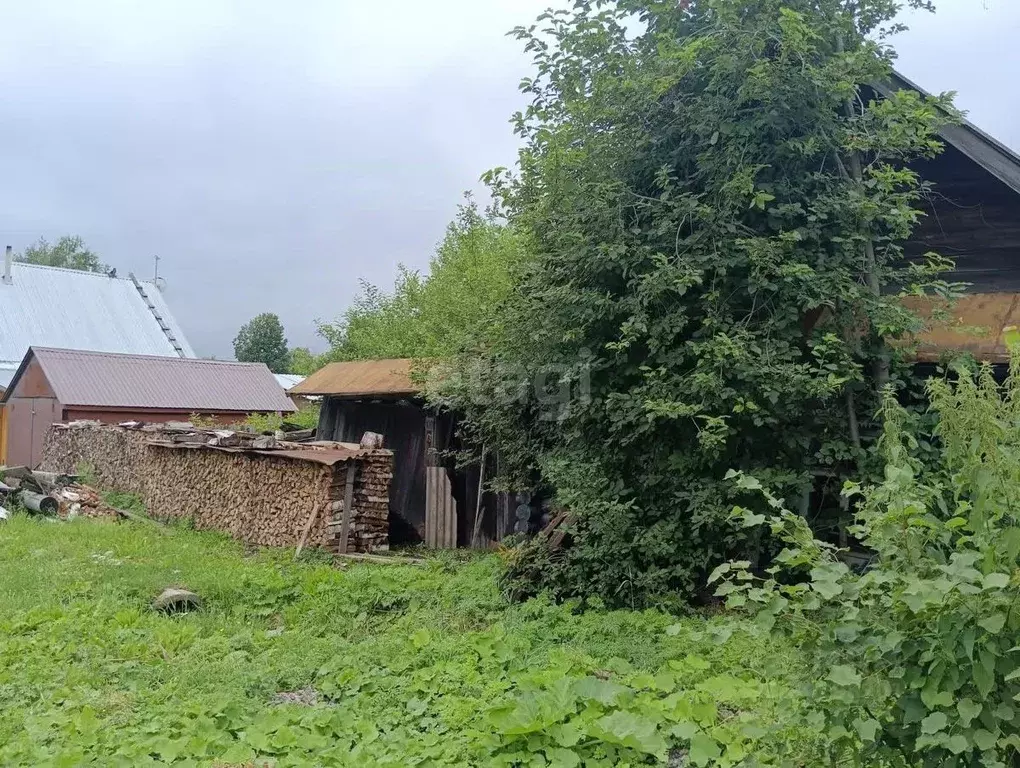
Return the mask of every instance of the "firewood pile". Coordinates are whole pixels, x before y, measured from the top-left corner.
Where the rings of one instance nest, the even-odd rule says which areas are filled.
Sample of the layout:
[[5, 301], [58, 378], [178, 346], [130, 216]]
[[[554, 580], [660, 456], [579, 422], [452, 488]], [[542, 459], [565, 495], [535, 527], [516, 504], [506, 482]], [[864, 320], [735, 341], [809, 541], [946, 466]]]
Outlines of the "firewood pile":
[[190, 519], [197, 529], [219, 530], [249, 544], [268, 546], [317, 546], [340, 552], [343, 537], [349, 468], [353, 466], [345, 551], [366, 553], [388, 549], [389, 488], [392, 475], [392, 453], [388, 450], [321, 441], [300, 444], [254, 433], [197, 429], [186, 422], [152, 426], [131, 422], [115, 426], [84, 422], [53, 425], [46, 439], [43, 467], [64, 471], [84, 465], [104, 487], [139, 494], [153, 519]]
[[146, 442], [152, 435], [138, 431], [101, 426], [98, 422], [77, 421], [66, 424], [54, 424], [49, 430], [45, 439], [41, 469], [54, 472], [88, 472], [90, 481], [102, 488], [143, 495], [145, 480], [145, 464], [140, 459], [144, 455]]
[[[355, 475], [352, 509], [356, 511], [350, 521], [346, 552], [372, 552], [388, 550], [389, 510], [389, 490], [392, 477], [392, 454], [388, 451], [373, 450], [367, 453], [361, 464], [361, 471]], [[326, 547], [334, 552], [342, 549], [343, 527], [343, 509], [346, 486], [346, 465], [339, 464], [334, 466], [329, 491], [331, 519], [326, 527]]]

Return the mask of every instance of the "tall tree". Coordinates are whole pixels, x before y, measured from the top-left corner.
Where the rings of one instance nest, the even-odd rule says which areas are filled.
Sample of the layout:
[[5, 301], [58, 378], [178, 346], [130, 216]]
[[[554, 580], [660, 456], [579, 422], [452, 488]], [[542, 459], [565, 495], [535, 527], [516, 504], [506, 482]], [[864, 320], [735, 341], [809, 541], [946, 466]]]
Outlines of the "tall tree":
[[15, 260], [20, 262], [92, 272], [104, 273], [109, 271], [109, 266], [100, 261], [99, 256], [88, 247], [79, 235], [64, 235], [54, 244], [50, 244], [45, 238], [41, 238], [16, 256]]
[[320, 323], [319, 331], [331, 344], [331, 357], [336, 360], [406, 357], [415, 358], [444, 358], [463, 348], [490, 319], [510, 289], [512, 271], [523, 260], [523, 242], [518, 233], [492, 216], [481, 213], [471, 199], [459, 209], [457, 218], [449, 226], [430, 263], [428, 273], [424, 275], [400, 265], [392, 293], [362, 282], [362, 289], [351, 306], [335, 323]]
[[243, 362], [263, 362], [275, 373], [286, 373], [290, 361], [290, 357], [282, 323], [277, 315], [272, 313], [262, 313], [243, 325], [234, 339], [233, 343], [236, 360]]
[[325, 365], [329, 360], [328, 355], [316, 355], [310, 351], [307, 347], [298, 347], [291, 350], [290, 355], [289, 373], [305, 376], [309, 375]]
[[463, 410], [478, 441], [500, 449], [501, 466], [519, 483], [543, 482], [576, 514], [572, 548], [528, 574], [535, 583], [629, 603], [668, 591], [691, 595], [711, 565], [738, 544], [729, 522], [732, 488], [722, 477], [729, 468], [751, 469], [796, 499], [817, 473], [841, 469], [862, 456], [859, 423], [875, 412], [877, 390], [889, 376], [888, 339], [919, 328], [919, 320], [901, 307], [891, 286], [950, 288], [932, 279], [946, 264], [938, 258], [905, 267], [901, 245], [918, 219], [923, 184], [908, 163], [941, 150], [936, 131], [953, 112], [948, 98], [927, 99], [907, 90], [881, 100], [866, 86], [889, 77], [893, 52], [882, 42], [901, 3], [890, 0], [693, 0], [682, 2], [576, 2], [572, 10], [551, 11], [517, 34], [535, 56], [537, 75], [521, 84], [533, 102], [515, 121], [524, 143], [517, 176], [491, 176], [512, 223], [528, 233], [533, 259], [483, 342], [484, 360], [466, 355], [458, 364], [466, 375], [450, 377], [444, 401]]

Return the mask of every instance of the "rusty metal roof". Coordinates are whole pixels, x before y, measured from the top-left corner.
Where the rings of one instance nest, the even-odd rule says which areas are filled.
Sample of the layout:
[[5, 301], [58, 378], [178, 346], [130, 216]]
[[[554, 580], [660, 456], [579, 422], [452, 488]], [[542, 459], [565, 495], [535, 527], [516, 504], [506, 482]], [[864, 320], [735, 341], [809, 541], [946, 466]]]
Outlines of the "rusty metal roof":
[[212, 450], [228, 453], [256, 455], [311, 462], [328, 466], [332, 466], [338, 463], [361, 458], [374, 453], [378, 453], [384, 449], [349, 449], [345, 448], [293, 449], [273, 449], [269, 450], [255, 449], [237, 446], [231, 447], [215, 446], [199, 443], [176, 443], [158, 440], [151, 440], [147, 444], [158, 447], [181, 450]]
[[[972, 354], [976, 359], [996, 363], [1009, 362], [1008, 347], [1003, 337], [1003, 328], [1010, 326], [1020, 326], [1020, 293], [981, 293], [964, 296], [951, 305], [942, 300], [926, 297], [908, 297], [903, 300], [905, 305], [930, 322], [930, 329], [918, 335], [913, 341], [917, 343], [916, 360], [924, 362], [938, 362], [946, 353], [963, 352]], [[931, 318], [937, 309], [948, 313], [949, 321]]]
[[13, 392], [20, 377], [33, 356], [38, 361], [58, 400], [65, 406], [188, 410], [198, 412], [293, 412], [296, 408], [264, 364], [228, 362], [156, 356], [118, 354], [32, 347], [19, 368], [8, 390], [8, 394]]
[[327, 395], [344, 397], [414, 395], [420, 393], [420, 387], [411, 380], [411, 359], [382, 359], [332, 363], [317, 371], [289, 391], [292, 395]]

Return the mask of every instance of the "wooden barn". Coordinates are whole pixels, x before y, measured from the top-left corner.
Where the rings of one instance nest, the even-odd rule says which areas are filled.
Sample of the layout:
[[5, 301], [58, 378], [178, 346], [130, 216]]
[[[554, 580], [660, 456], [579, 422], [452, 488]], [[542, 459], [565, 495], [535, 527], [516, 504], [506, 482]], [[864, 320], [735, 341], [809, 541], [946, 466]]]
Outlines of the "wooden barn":
[[51, 423], [75, 420], [93, 420], [105, 423], [187, 421], [192, 413], [226, 424], [242, 421], [250, 413], [290, 413], [296, 409], [265, 364], [257, 364], [31, 347], [0, 399], [5, 417], [6, 464], [36, 466], [41, 459], [43, 440]]
[[[458, 450], [456, 414], [428, 407], [411, 375], [411, 359], [391, 359], [333, 363], [321, 369], [290, 390], [291, 395], [323, 397], [317, 431], [319, 439], [356, 443], [367, 430], [384, 435], [384, 446], [394, 453], [394, 473], [390, 493], [390, 543], [395, 544], [424, 543], [431, 547], [486, 546], [503, 538], [512, 528], [509, 503], [504, 495], [483, 492], [479, 465], [458, 468], [449, 452]], [[490, 476], [495, 468], [495, 459], [488, 460], [484, 477]]]

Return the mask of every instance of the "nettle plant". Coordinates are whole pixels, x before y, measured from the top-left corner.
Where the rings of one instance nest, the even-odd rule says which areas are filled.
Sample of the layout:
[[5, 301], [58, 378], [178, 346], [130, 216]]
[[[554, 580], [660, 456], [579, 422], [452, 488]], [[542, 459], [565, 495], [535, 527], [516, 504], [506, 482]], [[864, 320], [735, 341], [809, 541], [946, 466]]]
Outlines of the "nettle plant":
[[903, 766], [985, 766], [989, 768], [1020, 765], [1020, 567], [1020, 527], [1020, 367], [1016, 353], [1009, 377], [1001, 388], [987, 365], [974, 374], [960, 369], [955, 383], [934, 379], [927, 385], [931, 406], [937, 415], [942, 465], [924, 468], [912, 457], [913, 437], [902, 428], [905, 413], [887, 392], [884, 407], [885, 427], [881, 445], [886, 464], [883, 482], [866, 488], [849, 482], [843, 491], [857, 501], [856, 536], [875, 556], [863, 573], [850, 569], [832, 546], [815, 539], [806, 523], [750, 476], [732, 472], [740, 488], [762, 494], [770, 510], [763, 514], [739, 506], [735, 511], [747, 527], [765, 525], [786, 545], [763, 579], [752, 573], [748, 562], [724, 564], [711, 575], [730, 608], [754, 612], [764, 627], [789, 634], [812, 655], [816, 667], [806, 719], [829, 737], [832, 764]]

